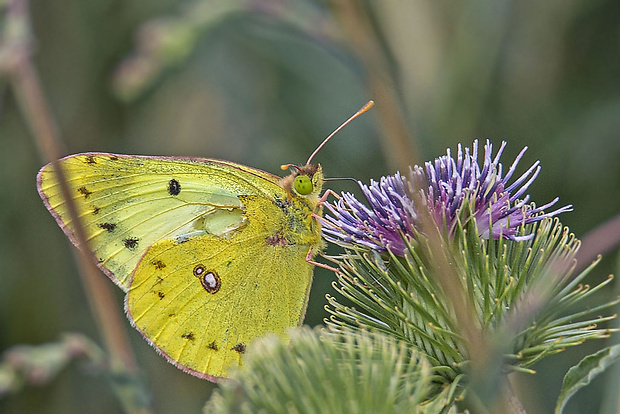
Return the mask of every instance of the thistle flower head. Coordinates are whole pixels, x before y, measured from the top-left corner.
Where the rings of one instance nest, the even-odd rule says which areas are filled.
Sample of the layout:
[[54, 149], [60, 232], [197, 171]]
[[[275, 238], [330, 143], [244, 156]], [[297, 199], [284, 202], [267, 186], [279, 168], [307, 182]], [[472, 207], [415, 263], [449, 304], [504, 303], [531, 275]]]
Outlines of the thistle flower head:
[[[389, 333], [416, 349], [438, 370], [438, 381], [453, 384], [458, 378], [480, 375], [470, 368], [480, 361], [501, 360], [502, 369], [525, 370], [538, 360], [588, 339], [608, 337], [613, 329], [596, 327], [599, 323], [613, 319], [615, 315], [591, 316], [618, 304], [620, 298], [589, 309], [574, 311], [573, 307], [610, 282], [610, 278], [592, 289], [580, 285], [592, 267], [573, 277], [575, 258], [580, 242], [554, 216], [572, 209], [570, 205], [548, 212], [544, 211], [557, 203], [557, 198], [537, 209], [526, 192], [541, 171], [538, 160], [521, 175], [514, 178], [517, 167], [526, 150], [522, 150], [507, 170], [500, 162], [505, 142], [495, 154], [488, 140], [480, 156], [476, 140], [470, 150], [459, 145], [455, 157], [450, 152], [421, 167], [415, 165], [405, 176], [398, 173], [367, 185], [359, 183], [366, 201], [361, 202], [348, 192], [327, 208], [329, 213], [324, 217], [322, 231], [326, 239], [345, 248], [345, 252], [333, 258], [339, 265], [337, 292], [350, 302], [345, 305], [336, 297], [328, 297], [329, 327], [361, 328]], [[428, 224], [435, 224], [440, 231], [434, 231]]]
[[373, 181], [368, 185], [358, 182], [369, 205], [363, 203], [347, 192], [334, 205], [326, 204], [330, 214], [323, 219], [323, 234], [327, 240], [348, 247], [359, 247], [382, 251], [389, 249], [393, 254], [402, 255], [406, 247], [405, 240], [413, 238], [419, 221], [420, 208], [427, 209], [439, 227], [452, 234], [459, 220], [463, 223], [473, 219], [482, 238], [521, 240], [530, 239], [534, 234], [519, 234], [521, 226], [572, 210], [572, 206], [568, 205], [548, 213], [543, 212], [557, 203], [558, 198], [540, 207], [529, 204], [530, 196], [524, 194], [540, 172], [539, 160], [517, 179], [510, 181], [527, 147], [522, 150], [504, 175], [503, 165], [498, 161], [506, 145], [504, 141], [494, 157], [491, 142], [486, 142], [482, 164], [478, 160], [478, 141], [475, 140], [471, 150], [458, 145], [456, 160], [448, 149], [446, 154], [424, 165], [410, 168], [408, 176], [397, 174], [381, 178], [379, 182]]

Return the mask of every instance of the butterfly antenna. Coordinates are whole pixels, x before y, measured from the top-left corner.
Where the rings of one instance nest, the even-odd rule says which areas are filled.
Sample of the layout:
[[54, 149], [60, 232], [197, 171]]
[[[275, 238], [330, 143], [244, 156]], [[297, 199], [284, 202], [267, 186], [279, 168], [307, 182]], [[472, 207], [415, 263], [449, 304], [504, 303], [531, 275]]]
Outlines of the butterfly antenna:
[[335, 177], [331, 178], [324, 178], [324, 181], [344, 181], [348, 180], [352, 181], [356, 183], [359, 182], [355, 179], [350, 177]]
[[286, 170], [290, 168], [294, 168], [295, 169], [299, 172], [301, 169], [300, 167], [294, 164], [284, 164], [280, 166], [281, 170]]
[[310, 164], [310, 163], [313, 158], [324, 145], [337, 133], [348, 124], [356, 118], [373, 107], [375, 102], [371, 100], [366, 103], [366, 104], [347, 120], [342, 124], [327, 137], [315, 150], [310, 156], [307, 161], [306, 165]]

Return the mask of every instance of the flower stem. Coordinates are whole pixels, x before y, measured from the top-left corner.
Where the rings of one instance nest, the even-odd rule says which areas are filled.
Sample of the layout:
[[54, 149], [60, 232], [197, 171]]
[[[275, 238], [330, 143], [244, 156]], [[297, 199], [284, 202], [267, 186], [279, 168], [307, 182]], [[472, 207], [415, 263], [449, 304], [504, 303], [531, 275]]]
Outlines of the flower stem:
[[[501, 406], [497, 408], [494, 412], [506, 412], [516, 414], [527, 414], [524, 408], [516, 394], [507, 376], [504, 379], [501, 394]], [[505, 407], [507, 409], [501, 409]]]
[[378, 103], [377, 108], [384, 131], [384, 151], [390, 163], [401, 171], [406, 171], [409, 165], [416, 164], [419, 160], [419, 155], [416, 150], [414, 134], [406, 123], [396, 85], [390, 72], [385, 53], [377, 40], [377, 36], [366, 10], [360, 2], [349, 0], [341, 0], [331, 2], [332, 9], [350, 43], [351, 47], [365, 66], [369, 92]]
[[[12, 0], [8, 5], [4, 50], [6, 54], [2, 69], [8, 75], [22, 112], [31, 130], [43, 156], [53, 163], [70, 216], [74, 226], [75, 235], [81, 248], [78, 254], [78, 264], [82, 281], [89, 303], [110, 358], [110, 372], [116, 375], [125, 373], [131, 376], [137, 376], [138, 367], [123, 326], [121, 314], [106, 278], [101, 277], [101, 273], [96, 265], [96, 259], [88, 249], [87, 239], [73, 200], [70, 194], [63, 170], [57, 161], [61, 156], [59, 135], [55, 123], [45, 99], [39, 79], [31, 58], [31, 31], [26, 0]], [[151, 412], [148, 408], [140, 407], [129, 411], [135, 413], [147, 413]]]

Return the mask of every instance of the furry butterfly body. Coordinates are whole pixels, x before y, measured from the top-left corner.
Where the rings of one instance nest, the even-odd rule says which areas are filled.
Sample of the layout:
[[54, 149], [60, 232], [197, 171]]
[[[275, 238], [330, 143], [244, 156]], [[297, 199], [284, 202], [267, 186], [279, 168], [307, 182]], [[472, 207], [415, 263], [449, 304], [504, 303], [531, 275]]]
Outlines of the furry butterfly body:
[[[231, 162], [209, 159], [134, 156], [102, 153], [87, 153], [68, 156], [60, 161], [88, 239], [88, 248], [93, 251], [101, 268], [126, 294], [125, 307], [131, 322], [160, 353], [180, 368], [194, 375], [212, 380], [228, 376], [229, 368], [242, 364], [242, 355], [252, 340], [269, 332], [284, 335], [287, 328], [298, 325], [303, 320], [312, 279], [313, 266], [306, 260], [323, 250], [319, 224], [313, 215], [321, 215], [320, 196], [323, 180], [320, 166], [306, 165], [285, 179], [256, 169]], [[39, 171], [37, 179], [39, 192], [45, 204], [63, 230], [75, 245], [74, 229], [52, 165], [48, 164]]]

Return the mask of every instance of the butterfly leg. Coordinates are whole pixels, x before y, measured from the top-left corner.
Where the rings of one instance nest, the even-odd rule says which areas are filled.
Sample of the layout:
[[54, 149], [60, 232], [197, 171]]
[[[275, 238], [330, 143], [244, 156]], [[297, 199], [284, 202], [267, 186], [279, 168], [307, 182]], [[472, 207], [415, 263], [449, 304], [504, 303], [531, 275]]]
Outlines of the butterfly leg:
[[311, 216], [315, 219], [319, 220], [323, 219], [323, 217], [314, 213], [311, 213]]
[[312, 260], [312, 250], [310, 249], [306, 257], [306, 261], [310, 264], [329, 270], [337, 274], [342, 276], [345, 279], [352, 285], [358, 285], [360, 284], [356, 282], [350, 278], [344, 273], [340, 270], [338, 269], [322, 263], [316, 262]]
[[324, 204], [330, 194], [334, 196], [335, 198], [339, 199], [341, 198], [339, 194], [330, 189], [326, 189], [325, 191], [319, 200], [319, 204]]
[[[331, 271], [336, 273], [340, 273], [342, 272], [338, 269], [322, 263], [317, 262], [312, 260], [312, 248], [310, 248], [306, 257], [306, 262], [315, 266], [323, 268]], [[321, 205], [325, 203], [329, 195], [331, 194], [338, 199], [342, 197], [330, 189], [326, 189], [320, 199], [318, 204]], [[316, 214], [312, 211], [311, 216], [315, 219], [321, 220], [322, 216]]]
[[[321, 206], [325, 203], [327, 199], [330, 194], [334, 196], [335, 198], [339, 199], [341, 198], [339, 194], [330, 189], [326, 189], [322, 196], [321, 197], [318, 202], [318, 205]], [[311, 215], [314, 219], [322, 219], [322, 217], [318, 215], [313, 212]]]
[[340, 273], [342, 272], [338, 269], [322, 263], [318, 262], [312, 260], [312, 248], [310, 248], [306, 256], [306, 262], [315, 266], [323, 268], [336, 273]]

